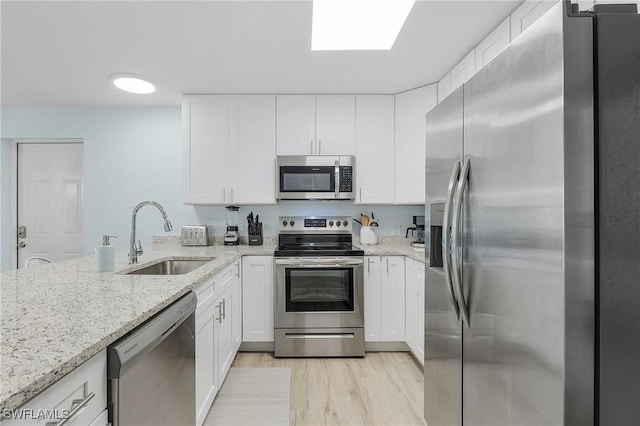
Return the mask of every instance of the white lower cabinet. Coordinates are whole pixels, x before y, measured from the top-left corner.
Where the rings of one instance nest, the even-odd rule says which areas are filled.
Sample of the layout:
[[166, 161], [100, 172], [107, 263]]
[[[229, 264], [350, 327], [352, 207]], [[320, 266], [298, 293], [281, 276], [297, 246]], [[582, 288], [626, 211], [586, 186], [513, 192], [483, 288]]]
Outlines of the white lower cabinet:
[[196, 353], [195, 357], [196, 391], [196, 426], [202, 425], [219, 390], [230, 368], [242, 340], [242, 329], [241, 322], [242, 316], [240, 268], [240, 259], [218, 273], [212, 278], [197, 286], [195, 290], [198, 297], [198, 304], [196, 310]]
[[[240, 270], [241, 272], [240, 259], [219, 274], [225, 279], [222, 292], [217, 298], [215, 304], [217, 308], [214, 334], [216, 347], [215, 354], [217, 362], [217, 370], [219, 381], [218, 386], [221, 387], [234, 359], [242, 339], [242, 327], [241, 322], [242, 318], [241, 285]], [[229, 284], [229, 276], [231, 276]]]
[[214, 322], [215, 318], [215, 278], [206, 281], [195, 289], [198, 299], [195, 322], [196, 330], [195, 342], [196, 350], [195, 358], [196, 408], [196, 425], [201, 426], [218, 391], [218, 377], [215, 362]]
[[[107, 391], [106, 350], [103, 350], [94, 356], [64, 377], [23, 406], [17, 409], [2, 422], [2, 426], [20, 426], [46, 423], [51, 422], [55, 424], [64, 418], [69, 418], [64, 424], [79, 426], [90, 425], [99, 418], [107, 407]], [[75, 407], [82, 407], [75, 411]]]
[[243, 296], [242, 300], [243, 306], [242, 313], [243, 341], [248, 342], [274, 342], [274, 297], [273, 280], [274, 272], [273, 268], [274, 262], [273, 256], [244, 256], [242, 262], [242, 288]]
[[405, 256], [365, 256], [364, 273], [365, 336], [365, 342], [390, 342], [405, 341]]
[[412, 353], [419, 362], [424, 366], [424, 277], [425, 265], [418, 261], [407, 258], [406, 261], [406, 341]]

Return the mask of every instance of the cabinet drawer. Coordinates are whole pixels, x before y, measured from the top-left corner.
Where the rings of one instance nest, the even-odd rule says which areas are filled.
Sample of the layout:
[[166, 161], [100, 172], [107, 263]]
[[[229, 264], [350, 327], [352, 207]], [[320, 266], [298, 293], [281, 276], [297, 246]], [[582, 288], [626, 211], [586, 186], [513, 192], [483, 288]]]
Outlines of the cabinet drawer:
[[[14, 426], [55, 424], [65, 417], [70, 417], [65, 425], [84, 426], [92, 423], [107, 408], [106, 350], [103, 350], [14, 412], [16, 414], [2, 422], [2, 426]], [[87, 401], [85, 405], [77, 411], [73, 411], [81, 401]]]
[[213, 298], [215, 294], [215, 285], [214, 278], [210, 278], [205, 281], [194, 288], [197, 298], [197, 310], [203, 307], [207, 304], [213, 301]]
[[226, 268], [215, 276], [214, 279], [216, 286], [216, 297], [218, 297], [224, 293], [233, 283], [236, 276], [236, 263], [233, 263]]

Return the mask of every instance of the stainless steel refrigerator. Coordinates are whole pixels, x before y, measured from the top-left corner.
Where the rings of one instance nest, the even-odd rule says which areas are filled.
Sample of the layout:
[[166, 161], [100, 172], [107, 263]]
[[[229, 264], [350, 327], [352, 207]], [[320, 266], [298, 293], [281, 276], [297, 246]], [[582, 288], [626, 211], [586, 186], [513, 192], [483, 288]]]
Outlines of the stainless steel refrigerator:
[[426, 115], [426, 227], [429, 231], [425, 295], [425, 418], [429, 425], [636, 425], [640, 416], [640, 19], [633, 6], [598, 8], [595, 13], [580, 13], [568, 2], [559, 2], [481, 71]]

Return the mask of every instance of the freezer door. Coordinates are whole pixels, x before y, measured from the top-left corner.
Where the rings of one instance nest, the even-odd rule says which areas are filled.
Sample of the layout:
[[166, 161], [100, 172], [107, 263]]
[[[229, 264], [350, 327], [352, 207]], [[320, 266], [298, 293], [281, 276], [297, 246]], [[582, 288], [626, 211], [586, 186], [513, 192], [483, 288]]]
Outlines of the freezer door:
[[444, 269], [447, 264], [447, 255], [442, 248], [442, 239], [450, 230], [444, 217], [444, 207], [448, 198], [450, 205], [453, 194], [449, 192], [457, 182], [462, 154], [463, 128], [463, 90], [461, 87], [426, 115], [426, 193], [425, 228], [429, 234], [426, 238], [427, 266], [425, 273], [425, 356], [424, 364], [425, 400], [424, 410], [425, 418], [430, 426], [453, 426], [462, 424], [461, 404], [462, 390], [462, 330], [458, 317], [457, 302], [453, 297], [453, 290]]
[[[565, 254], [566, 225], [578, 227], [592, 219], [587, 215], [565, 219], [565, 204], [580, 193], [580, 188], [565, 189], [567, 151], [573, 149], [566, 144], [565, 134], [577, 119], [565, 120], [565, 113], [580, 114], [582, 110], [570, 106], [564, 91], [583, 75], [572, 75], [564, 56], [567, 51], [563, 19], [563, 3], [561, 1], [464, 86], [464, 156], [470, 163], [468, 191], [463, 200], [463, 290], [469, 309], [469, 328], [463, 330], [463, 425], [539, 425], [588, 424], [592, 404], [580, 407], [585, 416], [579, 421], [568, 421], [565, 385], [570, 383], [571, 375], [565, 364], [578, 365], [568, 354], [572, 347], [565, 349], [567, 333], [589, 331], [590, 322], [569, 325], [565, 302], [571, 298], [565, 275], [566, 262], [576, 260]], [[572, 160], [576, 171], [591, 160], [577, 151]], [[590, 34], [573, 34], [572, 39], [590, 43]], [[582, 144], [589, 152], [592, 139], [583, 134]], [[588, 61], [580, 66], [588, 74], [592, 66]], [[587, 344], [580, 358], [589, 359], [589, 349]], [[590, 93], [589, 87], [585, 87], [575, 93]], [[589, 300], [577, 301], [588, 308]], [[580, 52], [570, 49], [573, 55], [580, 56]], [[579, 18], [589, 25], [587, 18]], [[584, 286], [593, 287], [586, 280]]]

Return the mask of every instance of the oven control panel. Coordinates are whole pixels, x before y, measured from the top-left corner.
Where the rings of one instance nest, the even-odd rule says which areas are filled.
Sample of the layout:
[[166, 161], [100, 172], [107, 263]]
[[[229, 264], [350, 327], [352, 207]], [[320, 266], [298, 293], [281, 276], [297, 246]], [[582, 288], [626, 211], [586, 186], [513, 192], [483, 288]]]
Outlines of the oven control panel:
[[348, 216], [331, 216], [321, 217], [317, 216], [301, 217], [284, 216], [279, 218], [279, 232], [315, 233], [352, 233], [352, 218]]

